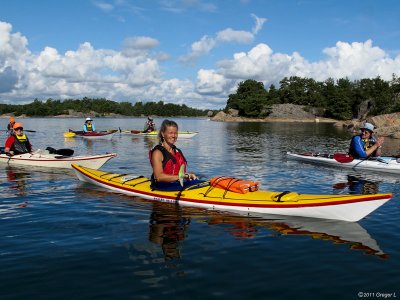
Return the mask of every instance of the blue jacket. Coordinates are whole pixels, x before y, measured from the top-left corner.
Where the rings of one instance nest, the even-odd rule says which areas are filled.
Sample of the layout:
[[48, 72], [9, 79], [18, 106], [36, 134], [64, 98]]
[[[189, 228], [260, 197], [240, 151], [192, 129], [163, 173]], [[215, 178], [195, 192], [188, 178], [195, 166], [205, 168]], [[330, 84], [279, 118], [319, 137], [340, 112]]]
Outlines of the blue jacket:
[[364, 159], [368, 157], [366, 151], [368, 148], [366, 147], [370, 147], [376, 143], [376, 141], [375, 137], [371, 137], [368, 142], [369, 145], [366, 145], [366, 141], [362, 140], [361, 135], [357, 135], [352, 138], [350, 146], [349, 153], [351, 155], [355, 158], [360, 158]]

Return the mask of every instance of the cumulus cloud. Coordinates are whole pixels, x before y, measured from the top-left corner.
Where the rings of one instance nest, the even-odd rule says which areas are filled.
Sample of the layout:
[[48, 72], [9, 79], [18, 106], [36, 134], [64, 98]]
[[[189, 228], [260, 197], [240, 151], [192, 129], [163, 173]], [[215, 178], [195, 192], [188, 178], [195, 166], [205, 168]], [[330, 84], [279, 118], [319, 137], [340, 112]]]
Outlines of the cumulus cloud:
[[17, 72], [10, 67], [6, 67], [3, 71], [0, 72], [0, 93], [11, 92], [14, 88], [16, 85], [18, 81]]
[[210, 70], [206, 70], [200, 69], [198, 72], [196, 89], [199, 94], [205, 95], [209, 94], [210, 95], [222, 94], [224, 92], [227, 81], [222, 74], [218, 74]]
[[126, 38], [123, 42], [123, 46], [122, 53], [127, 56], [133, 57], [135, 56], [146, 55], [147, 51], [148, 51], [158, 46], [159, 44], [158, 40], [155, 39], [150, 37], [141, 36], [139, 37], [132, 37]]
[[217, 64], [217, 69], [209, 70], [203, 70], [198, 71], [197, 85], [200, 93], [203, 89], [208, 92], [215, 92], [217, 95], [222, 89], [227, 95], [236, 88], [239, 82], [248, 79], [252, 79], [263, 82], [267, 88], [272, 84], [278, 86], [281, 79], [285, 77], [295, 76], [311, 78], [319, 81], [323, 81], [329, 78], [348, 78], [352, 80], [364, 78], [374, 78], [378, 76], [385, 80], [391, 80], [393, 74], [400, 74], [400, 55], [393, 59], [379, 47], [373, 46], [371, 39], [364, 42], [357, 42], [351, 43], [337, 42], [335, 47], [327, 48], [322, 51], [327, 55], [326, 59], [315, 62], [310, 62], [296, 52], [291, 54], [275, 53], [268, 45], [261, 43], [256, 46], [246, 53], [245, 52], [235, 53], [232, 59], [221, 60]]
[[191, 51], [188, 55], [184, 56], [179, 59], [181, 62], [185, 63], [196, 60], [200, 56], [205, 54], [212, 50], [215, 47], [216, 43], [215, 39], [207, 36], [203, 36], [200, 40], [193, 43], [191, 47]]
[[230, 43], [228, 42], [239, 43], [251, 43], [253, 40], [254, 36], [252, 33], [245, 31], [237, 31], [230, 28], [224, 30], [217, 33], [216, 40], [220, 42], [225, 42]]
[[210, 52], [214, 48], [220, 44], [225, 43], [240, 43], [247, 44], [253, 42], [255, 36], [261, 29], [266, 19], [260, 18], [253, 14], [251, 15], [255, 20], [256, 24], [251, 32], [239, 30], [235, 30], [228, 28], [218, 32], [215, 37], [204, 36], [198, 41], [194, 42], [191, 46], [191, 51], [186, 55], [182, 56], [179, 60], [183, 63], [187, 63], [192, 62], [196, 60], [201, 56]]
[[[234, 93], [239, 82], [248, 79], [254, 79], [264, 83], [267, 88], [272, 84], [278, 85], [282, 77], [297, 76], [311, 78], [320, 81], [330, 78], [342, 78], [347, 77], [352, 80], [364, 78], [374, 78], [378, 76], [385, 80], [390, 80], [393, 74], [400, 75], [400, 54], [393, 58], [381, 48], [374, 46], [372, 41], [347, 43], [339, 41], [334, 46], [321, 49], [325, 55], [323, 59], [313, 62], [309, 61], [298, 52], [288, 53], [275, 53], [267, 43], [260, 43], [246, 51], [234, 53], [230, 58], [217, 61], [214, 68], [199, 68], [194, 79], [167, 78], [161, 71], [161, 65], [165, 60], [170, 59], [168, 54], [163, 52], [153, 53], [160, 46], [158, 40], [150, 37], [130, 37], [123, 41], [121, 51], [106, 49], [95, 49], [90, 42], [83, 43], [76, 49], [60, 53], [56, 48], [46, 47], [39, 53], [33, 55], [28, 48], [28, 40], [20, 33], [13, 33], [11, 24], [0, 22], [0, 97], [3, 103], [19, 101], [30, 102], [35, 98], [42, 99], [52, 98], [57, 99], [91, 97], [102, 97], [118, 101], [163, 101], [169, 103], [184, 104], [199, 108], [223, 108], [230, 93]], [[241, 36], [225, 30], [220, 32], [213, 38], [205, 36], [202, 40], [192, 45], [193, 55], [199, 55], [211, 51], [223, 39], [238, 42], [246, 38], [235, 39], [231, 36]]]

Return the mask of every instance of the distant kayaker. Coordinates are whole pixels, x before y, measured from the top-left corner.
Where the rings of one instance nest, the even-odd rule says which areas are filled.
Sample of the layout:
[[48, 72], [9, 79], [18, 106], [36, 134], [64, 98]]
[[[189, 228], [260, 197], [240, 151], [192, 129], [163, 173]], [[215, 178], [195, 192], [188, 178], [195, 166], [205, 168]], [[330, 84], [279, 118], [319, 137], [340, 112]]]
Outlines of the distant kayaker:
[[96, 131], [95, 126], [93, 123], [93, 120], [89, 117], [87, 117], [83, 126], [83, 132], [87, 133], [88, 132], [92, 132]]
[[5, 143], [5, 154], [11, 156], [19, 154], [30, 153], [32, 152], [32, 147], [27, 136], [24, 134], [23, 129], [23, 124], [21, 123], [16, 122], [13, 126], [13, 132], [7, 139]]
[[374, 129], [374, 125], [370, 123], [366, 123], [360, 128], [361, 134], [354, 136], [351, 141], [350, 145], [349, 154], [355, 158], [359, 158], [363, 159], [367, 158], [371, 156], [381, 156], [381, 147], [384, 142], [384, 138], [380, 136], [377, 140], [373, 135]]
[[155, 122], [154, 122], [152, 117], [150, 116], [148, 116], [147, 119], [146, 123], [145, 123], [143, 132], [146, 133], [156, 131], [156, 127]]
[[7, 125], [7, 131], [12, 131], [13, 127], [15, 123], [15, 120], [12, 116], [9, 120], [9, 123]]
[[151, 178], [151, 186], [153, 189], [168, 190], [178, 190], [182, 188], [179, 182], [179, 172], [182, 165], [184, 166], [184, 174], [185, 182], [184, 186], [200, 183], [196, 175], [192, 173], [187, 173], [186, 169], [187, 165], [187, 162], [181, 150], [174, 145], [178, 137], [178, 127], [177, 123], [171, 120], [163, 120], [158, 136], [160, 143], [150, 150], [149, 157], [150, 155], [150, 161], [153, 171]]
[[7, 125], [7, 135], [8, 137], [11, 133], [12, 135], [13, 129], [13, 127], [15, 123], [15, 120], [12, 116], [9, 120], [9, 123]]

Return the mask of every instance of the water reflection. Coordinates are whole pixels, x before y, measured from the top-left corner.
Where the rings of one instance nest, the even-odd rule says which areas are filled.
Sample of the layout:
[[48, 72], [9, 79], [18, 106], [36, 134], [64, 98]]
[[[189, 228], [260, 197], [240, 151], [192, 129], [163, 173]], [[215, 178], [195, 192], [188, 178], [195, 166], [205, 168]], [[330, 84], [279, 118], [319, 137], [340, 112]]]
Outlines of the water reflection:
[[348, 194], [346, 193], [355, 194], [375, 194], [379, 192], [379, 182], [364, 177], [360, 175], [348, 174], [346, 182], [338, 182], [333, 185], [333, 193], [336, 194], [343, 194], [341, 193]]
[[7, 180], [10, 185], [8, 185], [8, 188], [12, 189], [11, 193], [15, 193], [17, 195], [22, 196], [26, 196], [27, 194], [27, 184], [30, 178], [30, 173], [27, 171], [23, 169], [14, 168], [14, 167], [7, 166], [5, 169], [6, 176]]
[[[75, 172], [71, 169], [56, 169], [43, 167], [23, 166], [14, 166], [6, 165], [4, 169], [0, 169], [1, 173], [5, 174], [5, 181], [1, 182], [1, 185], [8, 187], [12, 191], [3, 190], [2, 196], [18, 195], [21, 196], [28, 196], [33, 183], [39, 183], [39, 188], [46, 190], [54, 189], [55, 183], [60, 189], [64, 187], [59, 182], [65, 178], [73, 178]], [[41, 192], [41, 190], [37, 190], [38, 186], [35, 186], [35, 192]]]
[[177, 205], [166, 205], [163, 203], [154, 203], [150, 220], [150, 228], [149, 239], [162, 247], [164, 257], [166, 261], [176, 258], [180, 258], [180, 248], [192, 219], [198, 222], [214, 226], [224, 225], [224, 230], [235, 238], [242, 239], [254, 238], [259, 235], [262, 236], [265, 229], [274, 231], [284, 236], [299, 235], [312, 237], [314, 239], [328, 241], [334, 244], [345, 244], [349, 245], [351, 250], [358, 250], [362, 251], [366, 254], [376, 256], [385, 259], [389, 257], [381, 250], [377, 243], [361, 225], [357, 223], [330, 220], [307, 218], [274, 216], [270, 220], [264, 217], [258, 218], [244, 217], [222, 213], [206, 211], [195, 208], [180, 207]]
[[186, 231], [190, 224], [191, 218], [183, 215], [182, 210], [178, 205], [176, 205], [167, 210], [163, 209], [163, 204], [154, 202], [152, 208], [149, 224], [149, 240], [154, 243], [160, 246], [163, 252], [165, 261], [169, 261], [176, 258], [180, 258], [180, 242], [184, 240], [186, 236]]
[[294, 217], [287, 217], [272, 219], [261, 219], [245, 217], [240, 217], [225, 215], [214, 215], [208, 219], [207, 223], [210, 225], [231, 224], [231, 227], [227, 228], [228, 233], [237, 238], [253, 238], [265, 228], [276, 232], [284, 236], [299, 235], [304, 236], [308, 236], [314, 239], [328, 241], [334, 244], [345, 244], [349, 245], [351, 250], [358, 250], [362, 251], [366, 254], [375, 256], [386, 260], [389, 256], [381, 250], [378, 244], [360, 224], [352, 222]]

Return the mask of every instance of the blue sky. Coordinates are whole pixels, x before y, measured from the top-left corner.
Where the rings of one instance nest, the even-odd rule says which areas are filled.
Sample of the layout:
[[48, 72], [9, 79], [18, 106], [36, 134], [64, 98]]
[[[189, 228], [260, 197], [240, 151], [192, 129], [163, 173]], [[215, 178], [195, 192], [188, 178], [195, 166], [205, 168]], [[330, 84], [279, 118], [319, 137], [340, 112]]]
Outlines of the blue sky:
[[272, 84], [279, 85], [279, 81], [286, 76], [300, 76], [322, 81], [328, 78], [340, 78], [347, 77], [352, 80], [379, 76], [389, 81], [393, 74], [400, 75], [400, 1], [394, 0], [373, 1], [369, 0], [339, 1], [321, 0], [228, 0], [224, 1], [186, 0], [64, 0], [60, 1], [46, 0], [0, 0], [0, 103], [25, 103], [37, 98], [41, 100], [90, 97], [102, 97], [116, 101], [162, 101], [170, 103], [183, 104], [198, 108], [223, 108], [230, 93], [234, 93], [239, 82], [251, 78], [263, 82], [267, 88]]

